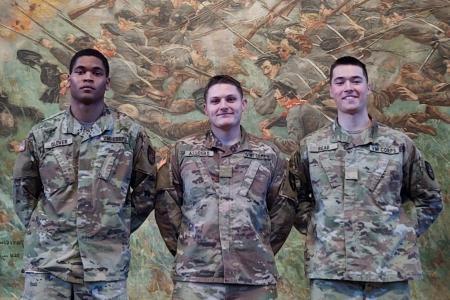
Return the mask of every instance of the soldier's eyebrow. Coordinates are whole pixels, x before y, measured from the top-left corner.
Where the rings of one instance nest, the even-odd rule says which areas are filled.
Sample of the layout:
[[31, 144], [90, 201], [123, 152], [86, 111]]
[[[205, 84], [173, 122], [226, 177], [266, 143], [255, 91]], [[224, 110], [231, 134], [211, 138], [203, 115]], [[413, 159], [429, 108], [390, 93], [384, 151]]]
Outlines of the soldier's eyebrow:
[[333, 79], [333, 83], [335, 81], [340, 81], [350, 79], [348, 80], [353, 80], [358, 79], [363, 80], [364, 77], [363, 77], [359, 75], [355, 75], [357, 76], [352, 76], [348, 77], [342, 76], [336, 77]]
[[225, 99], [233, 97], [236, 98], [238, 97], [234, 94], [226, 94], [228, 95], [220, 96], [214, 96], [209, 99], [212, 100], [219, 100], [223, 98]]

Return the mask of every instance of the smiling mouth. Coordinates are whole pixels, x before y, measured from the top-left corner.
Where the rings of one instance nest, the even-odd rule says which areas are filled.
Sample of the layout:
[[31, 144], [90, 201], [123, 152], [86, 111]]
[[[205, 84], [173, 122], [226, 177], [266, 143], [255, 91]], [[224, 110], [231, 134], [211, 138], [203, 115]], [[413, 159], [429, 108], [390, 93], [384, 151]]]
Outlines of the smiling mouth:
[[346, 96], [341, 99], [343, 100], [351, 100], [359, 98], [357, 96], [349, 95], [350, 96]]

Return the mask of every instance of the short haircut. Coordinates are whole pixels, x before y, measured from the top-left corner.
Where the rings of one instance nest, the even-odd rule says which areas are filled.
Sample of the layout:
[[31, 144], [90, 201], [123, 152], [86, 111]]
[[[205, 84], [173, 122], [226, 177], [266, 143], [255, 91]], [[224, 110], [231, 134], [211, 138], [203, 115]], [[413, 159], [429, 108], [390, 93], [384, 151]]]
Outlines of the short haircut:
[[226, 75], [216, 75], [209, 80], [205, 88], [204, 94], [205, 104], [207, 101], [207, 95], [209, 90], [213, 85], [220, 84], [227, 84], [232, 85], [236, 87], [242, 99], [243, 97], [243, 91], [241, 85], [237, 80], [230, 76]]
[[263, 66], [262, 65], [265, 61], [269, 61], [272, 65], [281, 65], [281, 60], [279, 56], [272, 54], [267, 54], [260, 56], [255, 62], [255, 64], [259, 67]]
[[109, 77], [109, 64], [106, 57], [99, 51], [94, 49], [88, 48], [79, 51], [75, 53], [71, 59], [69, 69], [69, 74], [71, 74], [73, 70], [74, 65], [75, 65], [78, 58], [85, 56], [92, 56], [96, 57], [101, 60], [103, 64], [105, 69], [106, 77]]
[[338, 66], [341, 65], [351, 65], [358, 66], [362, 69], [364, 77], [368, 83], [368, 75], [366, 67], [366, 65], [356, 58], [351, 56], [344, 56], [339, 58], [331, 65], [329, 79], [331, 83], [334, 69]]

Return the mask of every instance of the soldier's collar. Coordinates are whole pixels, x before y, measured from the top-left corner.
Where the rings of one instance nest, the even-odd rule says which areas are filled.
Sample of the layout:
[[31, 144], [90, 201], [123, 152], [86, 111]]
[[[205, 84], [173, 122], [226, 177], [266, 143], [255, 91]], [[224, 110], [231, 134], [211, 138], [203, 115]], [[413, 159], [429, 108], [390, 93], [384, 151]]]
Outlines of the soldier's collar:
[[[112, 113], [110, 108], [105, 105], [101, 115], [92, 125], [92, 131], [96, 133], [95, 135], [100, 134], [107, 130], [113, 130], [113, 118]], [[65, 116], [63, 120], [62, 129], [63, 133], [70, 133], [76, 135], [82, 130], [82, 125], [72, 114], [70, 110], [70, 105], [65, 112]]]
[[[352, 143], [352, 136], [347, 132], [339, 125], [338, 118], [336, 117], [334, 122], [332, 125], [333, 136], [332, 137], [332, 142]], [[362, 141], [358, 142], [358, 144], [367, 144], [372, 143], [376, 136], [378, 129], [378, 122], [373, 118], [369, 115], [369, 117], [371, 120], [371, 125], [369, 129], [370, 130], [369, 134], [366, 135]]]
[[216, 148], [221, 150], [224, 151], [228, 150], [234, 153], [235, 152], [239, 151], [248, 150], [249, 149], [248, 136], [247, 132], [245, 130], [242, 126], [240, 126], [241, 132], [241, 138], [239, 142], [234, 145], [227, 147], [223, 146], [219, 139], [215, 136], [211, 129], [209, 129], [206, 133], [205, 146], [207, 149], [211, 149]]

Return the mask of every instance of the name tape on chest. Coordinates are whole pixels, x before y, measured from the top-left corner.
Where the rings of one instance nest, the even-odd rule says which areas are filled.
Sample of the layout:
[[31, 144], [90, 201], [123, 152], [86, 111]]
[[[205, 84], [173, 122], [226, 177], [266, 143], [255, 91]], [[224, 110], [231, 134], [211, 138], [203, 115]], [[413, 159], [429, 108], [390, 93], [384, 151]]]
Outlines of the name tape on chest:
[[244, 152], [244, 156], [245, 158], [261, 160], [270, 160], [271, 158], [271, 156], [270, 155], [256, 152]]
[[45, 143], [44, 146], [45, 149], [48, 149], [56, 147], [65, 146], [72, 144], [73, 142], [72, 138], [67, 138], [69, 139], [64, 139], [52, 141]]
[[338, 147], [338, 143], [329, 143], [331, 144], [321, 145], [312, 145], [308, 147], [310, 150], [310, 152], [318, 152], [329, 151], [336, 150]]
[[121, 136], [101, 136], [100, 141], [102, 142], [119, 143], [126, 143], [127, 141], [127, 137]]
[[209, 150], [187, 150], [186, 152], [185, 150], [183, 156], [186, 157], [210, 157], [214, 156], [214, 152]]
[[369, 145], [369, 150], [372, 152], [382, 153], [391, 154], [397, 154], [401, 152], [401, 147], [395, 146], [383, 146], [376, 144], [371, 144], [373, 145]]

